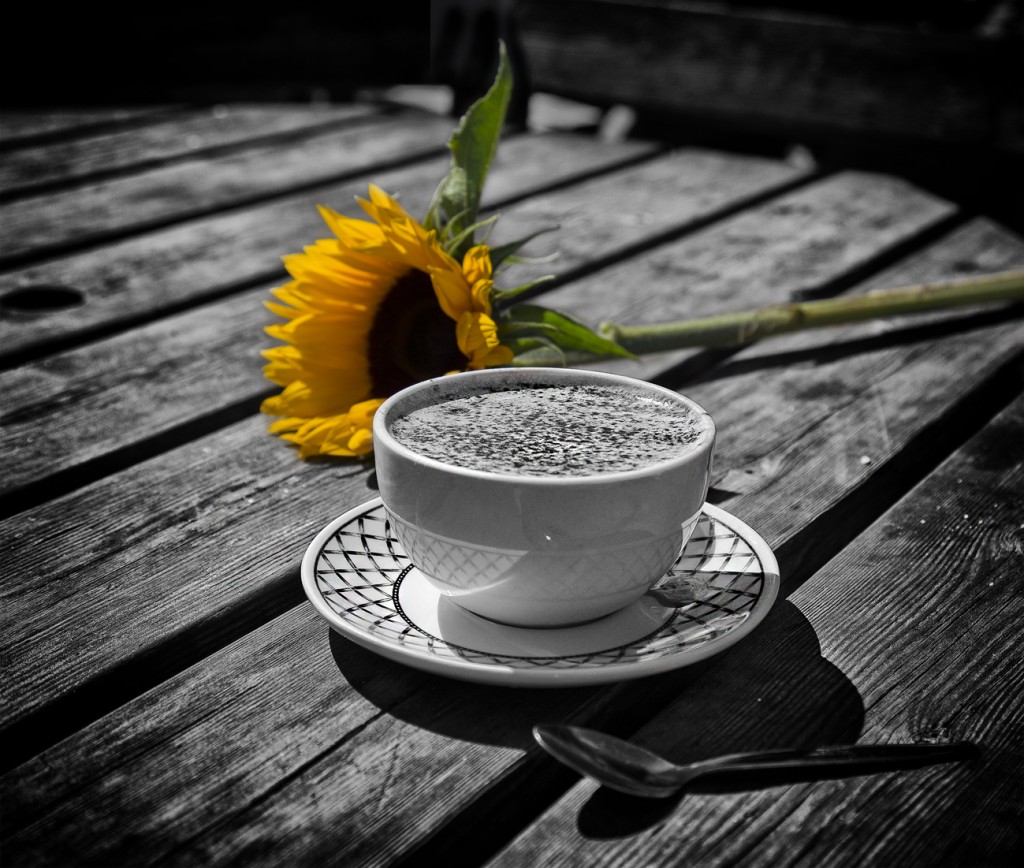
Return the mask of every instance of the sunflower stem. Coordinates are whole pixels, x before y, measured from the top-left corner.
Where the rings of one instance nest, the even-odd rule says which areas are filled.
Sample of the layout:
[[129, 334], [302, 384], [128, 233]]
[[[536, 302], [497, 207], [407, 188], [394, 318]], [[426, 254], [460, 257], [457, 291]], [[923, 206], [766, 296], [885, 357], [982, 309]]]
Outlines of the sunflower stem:
[[599, 333], [637, 355], [693, 347], [726, 346], [740, 345], [773, 335], [907, 314], [919, 313], [963, 306], [1024, 301], [1024, 270], [1016, 270], [962, 280], [918, 285], [874, 292], [861, 296], [784, 304], [748, 311], [661, 324], [625, 326], [606, 321], [599, 326]]

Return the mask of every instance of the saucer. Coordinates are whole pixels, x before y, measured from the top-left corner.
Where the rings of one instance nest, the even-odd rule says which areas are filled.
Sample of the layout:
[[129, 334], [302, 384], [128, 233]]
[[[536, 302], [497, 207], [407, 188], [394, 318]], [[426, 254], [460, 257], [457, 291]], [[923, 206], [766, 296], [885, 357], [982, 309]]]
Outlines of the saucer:
[[766, 615], [779, 591], [778, 565], [770, 547], [751, 528], [724, 510], [705, 503], [692, 536], [668, 574], [640, 600], [615, 613], [589, 623], [560, 628], [525, 628], [499, 624], [464, 610], [434, 588], [410, 561], [391, 531], [380, 497], [375, 498], [339, 516], [320, 532], [307, 549], [300, 568], [304, 590], [316, 610], [334, 630], [354, 642], [392, 660], [433, 673], [469, 681], [510, 686], [561, 687], [606, 683], [648, 676], [695, 663], [727, 649], [752, 630]]

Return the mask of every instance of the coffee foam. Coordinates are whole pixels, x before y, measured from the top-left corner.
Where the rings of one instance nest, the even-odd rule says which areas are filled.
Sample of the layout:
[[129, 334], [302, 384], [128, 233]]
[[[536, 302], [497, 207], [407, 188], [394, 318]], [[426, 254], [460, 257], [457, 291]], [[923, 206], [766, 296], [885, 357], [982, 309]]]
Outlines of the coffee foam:
[[503, 474], [538, 476], [585, 476], [636, 469], [672, 458], [699, 442], [706, 423], [689, 407], [637, 388], [587, 384], [583, 385], [542, 385], [503, 387], [420, 406], [391, 421], [391, 436], [414, 452], [447, 464]]

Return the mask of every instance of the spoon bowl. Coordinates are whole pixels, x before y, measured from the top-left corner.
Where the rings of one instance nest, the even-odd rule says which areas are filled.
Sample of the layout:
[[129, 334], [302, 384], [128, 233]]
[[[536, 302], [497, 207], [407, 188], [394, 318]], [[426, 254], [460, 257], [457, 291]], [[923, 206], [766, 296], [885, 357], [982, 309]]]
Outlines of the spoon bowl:
[[637, 796], [659, 798], [671, 796], [696, 778], [709, 773], [817, 768], [821, 769], [878, 771], [969, 759], [978, 755], [978, 749], [970, 742], [898, 745], [846, 745], [794, 750], [789, 749], [732, 754], [683, 765], [674, 763], [652, 752], [612, 735], [580, 727], [560, 725], [538, 725], [533, 728], [535, 740], [552, 756], [579, 773], [615, 790]]

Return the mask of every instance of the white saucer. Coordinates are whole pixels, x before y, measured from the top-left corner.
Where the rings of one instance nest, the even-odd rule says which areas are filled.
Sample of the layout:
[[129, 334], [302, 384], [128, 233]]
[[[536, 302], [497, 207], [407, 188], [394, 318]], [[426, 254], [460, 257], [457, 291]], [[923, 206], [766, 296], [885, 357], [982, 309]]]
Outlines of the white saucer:
[[717, 654], [736, 643], [764, 618], [777, 596], [779, 585], [778, 565], [772, 551], [757, 533], [725, 511], [706, 503], [694, 533], [671, 571], [654, 590], [633, 605], [594, 622], [567, 628], [531, 629], [501, 625], [463, 610], [434, 588], [412, 564], [391, 532], [379, 497], [341, 515], [322, 530], [308, 547], [300, 569], [306, 596], [331, 627], [347, 638], [387, 658], [430, 672], [469, 681], [512, 686], [577, 686], [638, 678], [682, 667]]

